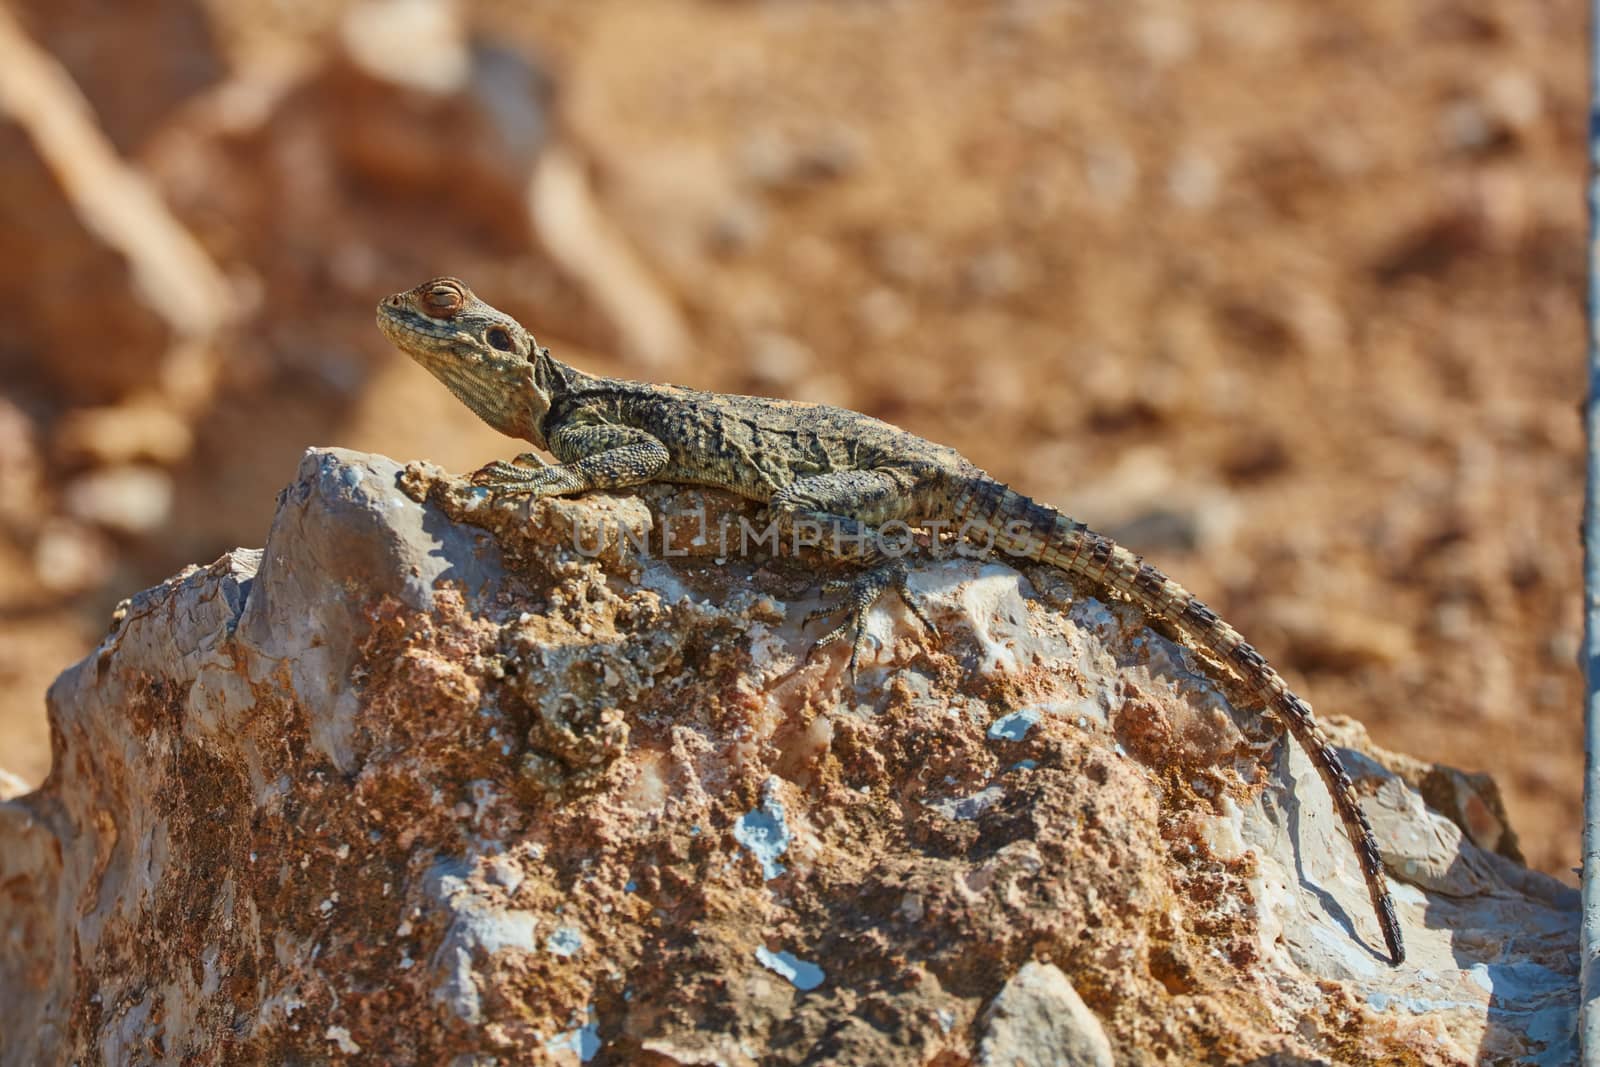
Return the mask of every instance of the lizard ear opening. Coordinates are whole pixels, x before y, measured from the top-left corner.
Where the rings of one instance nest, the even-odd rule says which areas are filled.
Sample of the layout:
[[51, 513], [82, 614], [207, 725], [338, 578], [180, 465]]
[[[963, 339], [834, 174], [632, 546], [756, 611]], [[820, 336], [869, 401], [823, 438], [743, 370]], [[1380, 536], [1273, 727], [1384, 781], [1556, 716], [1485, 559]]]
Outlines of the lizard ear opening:
[[515, 351], [515, 343], [509, 331], [502, 327], [496, 326], [487, 330], [485, 334], [485, 340], [492, 347], [500, 351], [511, 352]]

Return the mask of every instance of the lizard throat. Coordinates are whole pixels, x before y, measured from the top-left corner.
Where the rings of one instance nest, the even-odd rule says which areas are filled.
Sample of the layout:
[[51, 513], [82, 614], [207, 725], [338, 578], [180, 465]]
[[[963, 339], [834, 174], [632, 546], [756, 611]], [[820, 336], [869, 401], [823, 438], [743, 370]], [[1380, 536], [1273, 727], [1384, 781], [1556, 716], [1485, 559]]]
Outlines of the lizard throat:
[[429, 362], [426, 366], [460, 401], [493, 428], [509, 436], [527, 440], [539, 447], [546, 447], [541, 425], [544, 410], [536, 410], [528, 391], [526, 382], [503, 381], [470, 372], [454, 360], [436, 364]]

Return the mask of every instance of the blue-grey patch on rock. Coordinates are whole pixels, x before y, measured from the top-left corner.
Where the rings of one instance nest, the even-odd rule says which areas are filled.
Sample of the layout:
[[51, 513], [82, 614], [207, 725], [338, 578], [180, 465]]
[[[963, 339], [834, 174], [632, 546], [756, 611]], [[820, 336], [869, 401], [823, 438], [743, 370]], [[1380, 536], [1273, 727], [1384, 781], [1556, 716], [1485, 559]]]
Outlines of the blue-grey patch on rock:
[[783, 875], [787, 869], [776, 861], [788, 848], [793, 839], [786, 823], [786, 813], [778, 794], [779, 784], [777, 778], [769, 778], [764, 786], [761, 805], [737, 819], [732, 835], [760, 861], [765, 881]]
[[759, 946], [755, 953], [758, 962], [786, 979], [796, 988], [804, 992], [817, 988], [825, 979], [824, 971], [815, 964], [799, 959], [787, 951], [772, 952], [764, 946]]

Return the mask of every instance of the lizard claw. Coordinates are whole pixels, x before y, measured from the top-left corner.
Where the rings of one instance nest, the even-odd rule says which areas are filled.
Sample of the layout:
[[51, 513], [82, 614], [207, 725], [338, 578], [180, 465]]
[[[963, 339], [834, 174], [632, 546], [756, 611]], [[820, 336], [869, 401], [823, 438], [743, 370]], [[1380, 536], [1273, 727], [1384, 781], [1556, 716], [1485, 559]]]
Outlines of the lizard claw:
[[824, 605], [807, 613], [802, 622], [802, 628], [817, 619], [845, 613], [847, 617], [836, 626], [816, 639], [807, 652], [807, 661], [816, 650], [849, 637], [852, 642], [848, 668], [853, 685], [858, 664], [868, 636], [867, 623], [871, 608], [891, 588], [897, 592], [915, 616], [935, 637], [940, 633], [908, 585], [908, 572], [904, 564], [896, 560], [880, 565], [853, 578], [832, 580], [823, 585], [823, 593], [846, 593], [844, 599], [836, 603]]
[[942, 635], [925, 609], [920, 596], [912, 591], [909, 586], [909, 573], [903, 564], [897, 564], [892, 574], [895, 590], [910, 611], [936, 640]]

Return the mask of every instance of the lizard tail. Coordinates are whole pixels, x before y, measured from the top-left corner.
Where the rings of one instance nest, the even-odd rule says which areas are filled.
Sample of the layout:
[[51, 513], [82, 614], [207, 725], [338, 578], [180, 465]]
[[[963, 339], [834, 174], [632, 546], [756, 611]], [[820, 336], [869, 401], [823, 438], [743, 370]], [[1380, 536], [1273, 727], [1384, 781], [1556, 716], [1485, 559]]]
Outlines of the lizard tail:
[[1309, 705], [1291, 691], [1281, 677], [1243, 637], [1190, 592], [1130, 551], [1083, 525], [988, 478], [973, 478], [956, 498], [957, 521], [993, 533], [995, 547], [1088, 579], [1139, 605], [1149, 614], [1170, 624], [1186, 643], [1223, 661], [1284, 723], [1308, 755], [1327, 788], [1357, 856], [1394, 966], [1406, 958], [1402, 934], [1375, 836], [1339, 754], [1317, 722]]

